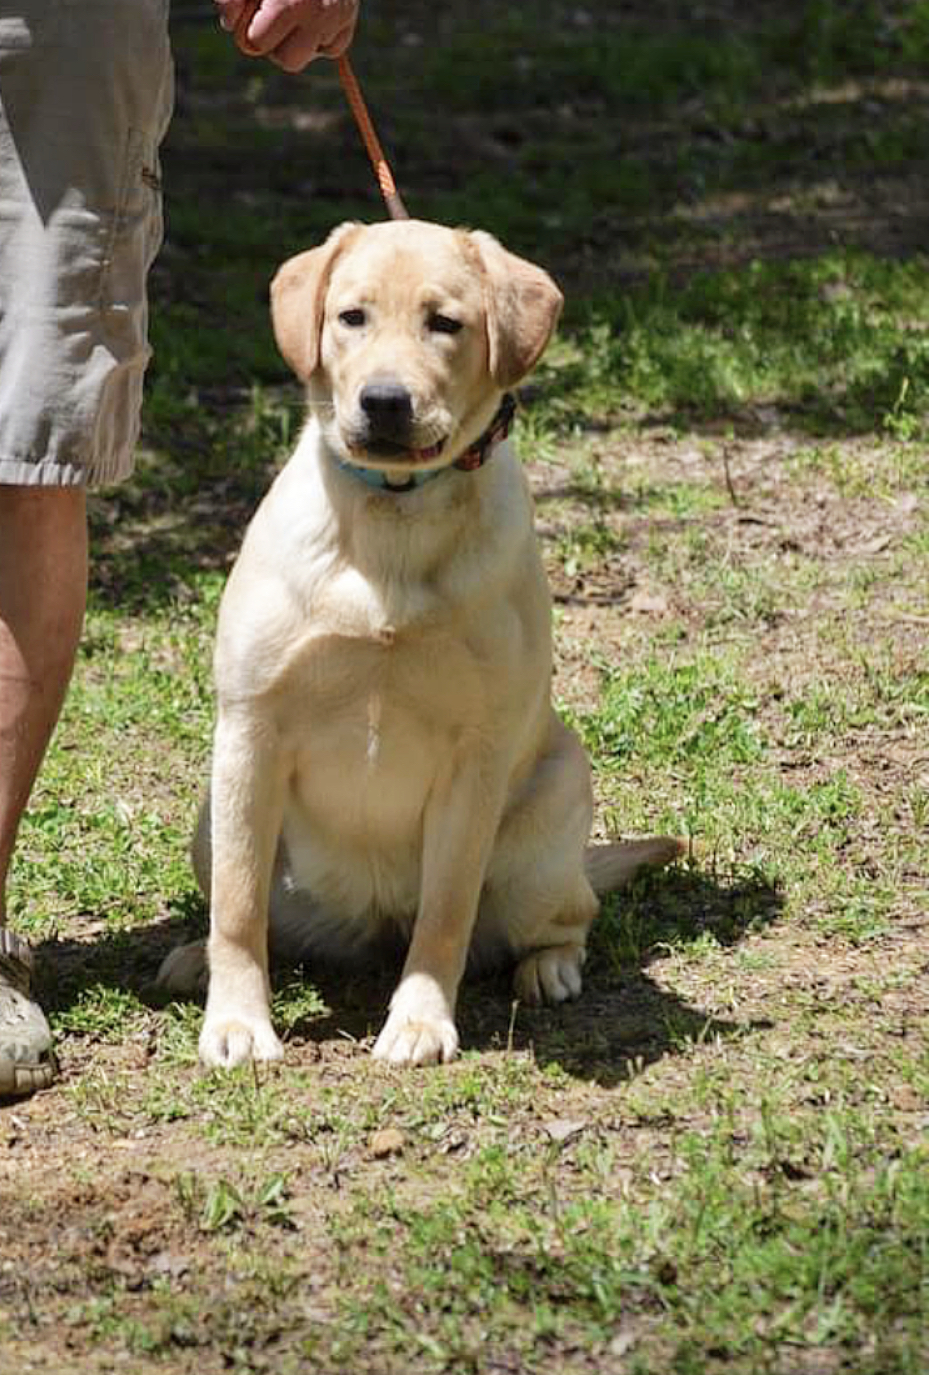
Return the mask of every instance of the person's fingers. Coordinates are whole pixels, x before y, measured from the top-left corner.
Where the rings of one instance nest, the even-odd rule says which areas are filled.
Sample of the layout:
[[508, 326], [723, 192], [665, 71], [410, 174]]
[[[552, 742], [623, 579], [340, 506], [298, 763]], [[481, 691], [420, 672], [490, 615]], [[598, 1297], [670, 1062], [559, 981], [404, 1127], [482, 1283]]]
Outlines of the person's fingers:
[[357, 20], [357, 8], [343, 3], [327, 7], [314, 17], [318, 22], [311, 24], [295, 26], [267, 55], [275, 64], [290, 72], [297, 72], [321, 55], [335, 59], [341, 56], [351, 44]]
[[[288, 72], [298, 72], [321, 54], [337, 59], [350, 46], [358, 16], [358, 6], [353, 0], [285, 0], [228, 0], [216, 0], [224, 27], [231, 24], [236, 28], [236, 40], [242, 50], [253, 56], [265, 56]], [[232, 18], [232, 5], [237, 11], [236, 19]]]
[[356, 17], [353, 16], [338, 32], [330, 42], [320, 45], [320, 53], [325, 56], [334, 59], [341, 57], [349, 48], [353, 38], [356, 25]]
[[246, 0], [214, 0], [217, 16], [222, 27], [231, 32], [238, 22], [245, 7]]
[[272, 50], [264, 54], [276, 65], [291, 73], [299, 72], [321, 54], [321, 50], [314, 33], [298, 29], [292, 32]]
[[[346, 20], [346, 0], [338, 0], [334, 3], [324, 4], [317, 0], [261, 0], [248, 26], [247, 35], [250, 44], [266, 55], [286, 42], [292, 34], [301, 33], [311, 42], [314, 53], [342, 27]], [[305, 52], [305, 42], [301, 46]]]
[[[310, 9], [305, 3], [301, 5], [298, 0], [261, 0], [248, 25], [246, 35], [249, 45], [263, 55], [270, 56], [297, 28], [302, 28], [311, 33], [314, 26], [306, 20]], [[318, 16], [313, 14], [314, 23], [319, 24]]]

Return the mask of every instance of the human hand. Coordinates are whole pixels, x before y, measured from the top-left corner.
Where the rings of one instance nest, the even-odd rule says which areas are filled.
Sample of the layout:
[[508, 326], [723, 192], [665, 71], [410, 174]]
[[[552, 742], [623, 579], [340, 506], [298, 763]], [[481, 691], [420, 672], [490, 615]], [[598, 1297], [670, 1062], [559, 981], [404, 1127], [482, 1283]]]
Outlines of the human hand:
[[339, 57], [349, 48], [358, 16], [358, 0], [256, 0], [215, 0], [221, 24], [235, 35], [240, 47], [252, 55], [265, 57], [287, 71], [298, 72], [318, 56]]

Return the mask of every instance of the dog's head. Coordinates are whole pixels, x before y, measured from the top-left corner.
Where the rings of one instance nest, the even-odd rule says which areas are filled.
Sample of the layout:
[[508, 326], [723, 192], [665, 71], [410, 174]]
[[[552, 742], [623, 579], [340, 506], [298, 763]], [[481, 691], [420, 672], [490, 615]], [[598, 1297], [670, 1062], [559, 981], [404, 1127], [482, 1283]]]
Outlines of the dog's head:
[[449, 465], [474, 443], [490, 422], [503, 392], [521, 380], [538, 360], [556, 324], [562, 304], [562, 295], [545, 271], [508, 252], [489, 234], [451, 229], [415, 220], [364, 225], [344, 224], [321, 246], [298, 255], [282, 265], [271, 286], [274, 331], [282, 354], [306, 385], [331, 448], [353, 463], [395, 472]]

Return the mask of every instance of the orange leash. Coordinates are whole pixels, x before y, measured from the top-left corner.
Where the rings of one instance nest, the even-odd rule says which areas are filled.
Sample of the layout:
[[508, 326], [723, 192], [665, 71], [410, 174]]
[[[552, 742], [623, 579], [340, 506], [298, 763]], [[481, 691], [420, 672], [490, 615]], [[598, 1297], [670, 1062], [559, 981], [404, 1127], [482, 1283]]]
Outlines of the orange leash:
[[[348, 103], [356, 122], [373, 169], [390, 218], [396, 220], [410, 218], [396, 185], [373, 124], [359, 85], [347, 56], [343, 55], [337, 61], [338, 74]], [[238, 48], [247, 56], [260, 56], [259, 50], [248, 41], [247, 31], [260, 0], [250, 0], [243, 11], [235, 28], [234, 37]]]
[[409, 215], [397, 189], [391, 171], [376, 133], [361, 91], [347, 55], [343, 55], [337, 62], [339, 76], [348, 102], [354, 116], [374, 171], [390, 218], [396, 220], [408, 219]]

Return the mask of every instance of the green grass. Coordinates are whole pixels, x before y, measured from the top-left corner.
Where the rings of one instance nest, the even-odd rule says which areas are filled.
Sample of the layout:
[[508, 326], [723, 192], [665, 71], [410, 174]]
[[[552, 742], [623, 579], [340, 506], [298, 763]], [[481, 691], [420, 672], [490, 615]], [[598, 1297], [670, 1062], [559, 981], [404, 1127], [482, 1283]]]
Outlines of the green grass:
[[834, 252], [803, 262], [781, 264], [756, 261], [736, 271], [694, 277], [682, 285], [661, 277], [610, 302], [599, 300], [576, 325], [579, 338], [569, 362], [552, 361], [560, 385], [553, 416], [571, 420], [577, 390], [584, 404], [614, 414], [624, 404], [697, 420], [722, 413], [738, 419], [749, 405], [782, 407], [796, 424], [815, 433], [881, 431], [907, 441], [922, 437], [929, 405], [929, 334], [925, 325], [929, 294], [929, 268], [924, 258], [896, 264], [856, 252]]
[[[867, 1125], [850, 1131], [848, 1115], [828, 1112], [800, 1125], [762, 1101], [758, 1135], [747, 1140], [724, 1118], [707, 1137], [684, 1132], [670, 1163], [675, 1178], [636, 1207], [617, 1199], [562, 1196], [561, 1173], [552, 1154], [528, 1177], [509, 1154], [494, 1149], [475, 1159], [456, 1197], [424, 1208], [395, 1199], [364, 1199], [336, 1232], [348, 1275], [359, 1246], [376, 1255], [375, 1277], [361, 1297], [348, 1302], [339, 1354], [345, 1365], [382, 1345], [397, 1354], [414, 1349], [434, 1369], [480, 1370], [487, 1359], [486, 1332], [493, 1332], [500, 1353], [518, 1351], [522, 1370], [548, 1369], [561, 1351], [584, 1347], [602, 1360], [622, 1333], [635, 1371], [654, 1370], [654, 1355], [635, 1352], [645, 1339], [667, 1370], [760, 1369], [787, 1346], [797, 1358], [847, 1341], [866, 1351], [859, 1367], [873, 1372], [913, 1370], [925, 1351], [925, 1237], [929, 1208], [924, 1152], [911, 1152], [875, 1172]], [[874, 1341], [875, 1315], [887, 1316], [887, 1283], [892, 1289], [892, 1328]], [[800, 1193], [789, 1185], [814, 1179], [818, 1186]], [[608, 1178], [612, 1161], [600, 1160], [600, 1174]]]
[[294, 80], [238, 57], [207, 15], [174, 5], [182, 103], [165, 153], [169, 238], [153, 279], [153, 343], [140, 463], [131, 484], [92, 498], [92, 599], [73, 689], [23, 827], [11, 894], [12, 921], [40, 944], [40, 983], [63, 1063], [60, 1086], [0, 1119], [9, 1180], [3, 1243], [16, 1284], [0, 1288], [0, 1367], [96, 1370], [453, 1375], [602, 1375], [920, 1374], [927, 1368], [929, 1027], [924, 978], [929, 809], [927, 727], [929, 287], [920, 185], [929, 5], [872, 3], [577, 12], [555, 1], [366, 13], [355, 61], [408, 203], [417, 214], [485, 227], [556, 273], [569, 299], [560, 334], [524, 394], [515, 438], [534, 485], [556, 605], [556, 699], [592, 757], [599, 834], [669, 831], [692, 839], [688, 861], [608, 899], [592, 935], [584, 1001], [552, 1011], [517, 1006], [504, 976], [465, 983], [459, 1011], [463, 1056], [438, 1072], [390, 1071], [369, 1059], [395, 972], [281, 971], [273, 995], [285, 1064], [223, 1075], [198, 1070], [199, 1003], [165, 1003], [151, 985], [165, 951], [207, 927], [186, 851], [207, 768], [212, 720], [211, 655], [218, 600], [243, 529], [299, 430], [300, 392], [274, 350], [266, 286], [278, 263], [345, 218], [380, 214], [369, 171], [330, 69]]

